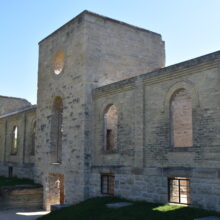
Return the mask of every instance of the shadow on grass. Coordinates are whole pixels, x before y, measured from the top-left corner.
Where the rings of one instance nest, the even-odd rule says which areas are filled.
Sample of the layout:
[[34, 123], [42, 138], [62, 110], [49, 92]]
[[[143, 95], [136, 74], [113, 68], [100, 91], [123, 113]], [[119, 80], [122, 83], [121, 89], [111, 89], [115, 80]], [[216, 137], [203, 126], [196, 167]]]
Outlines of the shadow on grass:
[[[171, 205], [166, 205], [151, 203], [135, 201], [131, 201], [115, 197], [97, 197], [99, 198], [90, 199], [75, 205], [68, 207], [62, 209], [51, 213], [38, 219], [41, 220], [89, 220], [192, 220], [196, 218], [208, 216], [220, 216], [220, 213], [198, 209], [186, 207]], [[107, 208], [105, 204], [115, 202], [132, 202], [134, 205], [118, 208]]]

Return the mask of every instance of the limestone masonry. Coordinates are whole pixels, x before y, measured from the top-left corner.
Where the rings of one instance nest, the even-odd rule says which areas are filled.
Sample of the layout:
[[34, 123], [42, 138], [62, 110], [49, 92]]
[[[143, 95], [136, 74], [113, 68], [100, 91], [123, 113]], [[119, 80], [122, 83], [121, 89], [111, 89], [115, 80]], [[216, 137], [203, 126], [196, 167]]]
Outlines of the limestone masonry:
[[49, 210], [52, 204], [72, 204], [92, 197], [104, 195], [115, 195], [131, 199], [153, 202], [186, 204], [207, 209], [220, 211], [220, 69], [220, 51], [174, 65], [165, 67], [165, 53], [164, 42], [159, 34], [87, 11], [86, 10], [44, 39], [39, 44], [39, 61], [37, 107], [23, 99], [0, 96], [0, 175], [32, 178], [43, 185], [44, 195], [44, 207]]

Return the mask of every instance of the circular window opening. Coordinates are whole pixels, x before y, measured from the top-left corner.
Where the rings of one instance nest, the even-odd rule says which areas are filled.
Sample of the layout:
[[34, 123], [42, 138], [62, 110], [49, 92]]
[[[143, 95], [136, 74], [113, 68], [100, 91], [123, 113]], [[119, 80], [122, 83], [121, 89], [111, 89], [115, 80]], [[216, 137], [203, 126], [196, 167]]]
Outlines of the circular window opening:
[[62, 72], [64, 65], [64, 52], [62, 51], [57, 51], [55, 54], [53, 61], [53, 69], [55, 74], [58, 75]]

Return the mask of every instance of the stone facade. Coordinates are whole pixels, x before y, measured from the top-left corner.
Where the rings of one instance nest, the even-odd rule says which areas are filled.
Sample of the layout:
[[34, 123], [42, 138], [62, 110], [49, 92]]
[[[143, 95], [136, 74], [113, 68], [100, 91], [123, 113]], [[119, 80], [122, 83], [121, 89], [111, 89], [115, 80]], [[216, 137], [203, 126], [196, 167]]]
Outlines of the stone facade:
[[[85, 11], [50, 35], [39, 43], [39, 63], [37, 108], [31, 107], [16, 113], [1, 116], [0, 123], [1, 149], [0, 147], [1, 165], [0, 170], [5, 176], [11, 163], [16, 164], [16, 175], [24, 176], [24, 172], [44, 186], [44, 207], [48, 209], [52, 203], [75, 203], [91, 197], [112, 193], [126, 198], [167, 203], [173, 198], [180, 203], [189, 203], [193, 206], [220, 211], [220, 168], [219, 97], [220, 51], [165, 68], [165, 56], [164, 43], [159, 34], [130, 25], [86, 11]], [[9, 137], [6, 132], [16, 125], [22, 130], [23, 140], [18, 143], [18, 155], [10, 155]], [[30, 155], [32, 145], [30, 139], [33, 135], [33, 121], [36, 117], [36, 133], [35, 154]], [[54, 109], [54, 102], [58, 98], [62, 104], [60, 108]], [[178, 185], [181, 191], [175, 191], [175, 183], [184, 183], [183, 187]]]
[[[173, 177], [186, 177], [190, 179], [190, 191], [191, 203], [193, 206], [219, 210], [219, 195], [218, 186], [220, 182], [219, 173], [219, 136], [218, 132], [219, 128], [218, 98], [219, 92], [217, 84], [218, 84], [220, 53], [218, 52], [201, 57], [182, 63], [145, 74], [123, 81], [118, 82], [95, 89], [93, 93], [95, 101], [95, 122], [96, 126], [95, 137], [95, 146], [93, 149], [92, 184], [92, 193], [97, 194], [100, 186], [96, 186], [99, 178], [99, 173], [105, 172], [114, 173], [116, 183], [115, 188], [116, 194], [127, 198], [145, 200], [153, 202], [162, 202], [166, 203], [168, 200], [168, 178]], [[193, 141], [191, 146], [173, 146], [171, 139], [172, 124], [170, 113], [171, 108], [170, 103], [174, 94], [181, 89], [187, 90], [192, 100], [192, 109]], [[110, 103], [114, 103], [118, 108], [119, 125], [118, 138], [118, 152], [115, 153], [102, 151], [103, 143], [103, 118], [102, 114], [105, 108]], [[186, 133], [186, 143], [188, 137]], [[209, 83], [206, 79], [210, 79]]]
[[[21, 110], [8, 113], [4, 114], [0, 116], [0, 175], [8, 176], [9, 174], [12, 175], [22, 177], [34, 178], [34, 172], [33, 168], [35, 157], [34, 151], [30, 151], [35, 143], [35, 136], [33, 133], [34, 126], [36, 119], [36, 106], [28, 106]], [[17, 129], [17, 152], [15, 153], [12, 152], [13, 138], [13, 130], [16, 125]]]

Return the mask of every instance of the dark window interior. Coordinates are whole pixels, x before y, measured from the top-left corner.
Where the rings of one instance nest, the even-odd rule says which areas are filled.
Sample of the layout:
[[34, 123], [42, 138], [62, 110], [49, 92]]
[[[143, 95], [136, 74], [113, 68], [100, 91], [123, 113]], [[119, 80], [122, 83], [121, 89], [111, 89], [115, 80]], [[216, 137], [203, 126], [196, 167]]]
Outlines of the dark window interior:
[[101, 177], [101, 193], [103, 194], [114, 195], [114, 183], [115, 178], [113, 174], [102, 174]]

